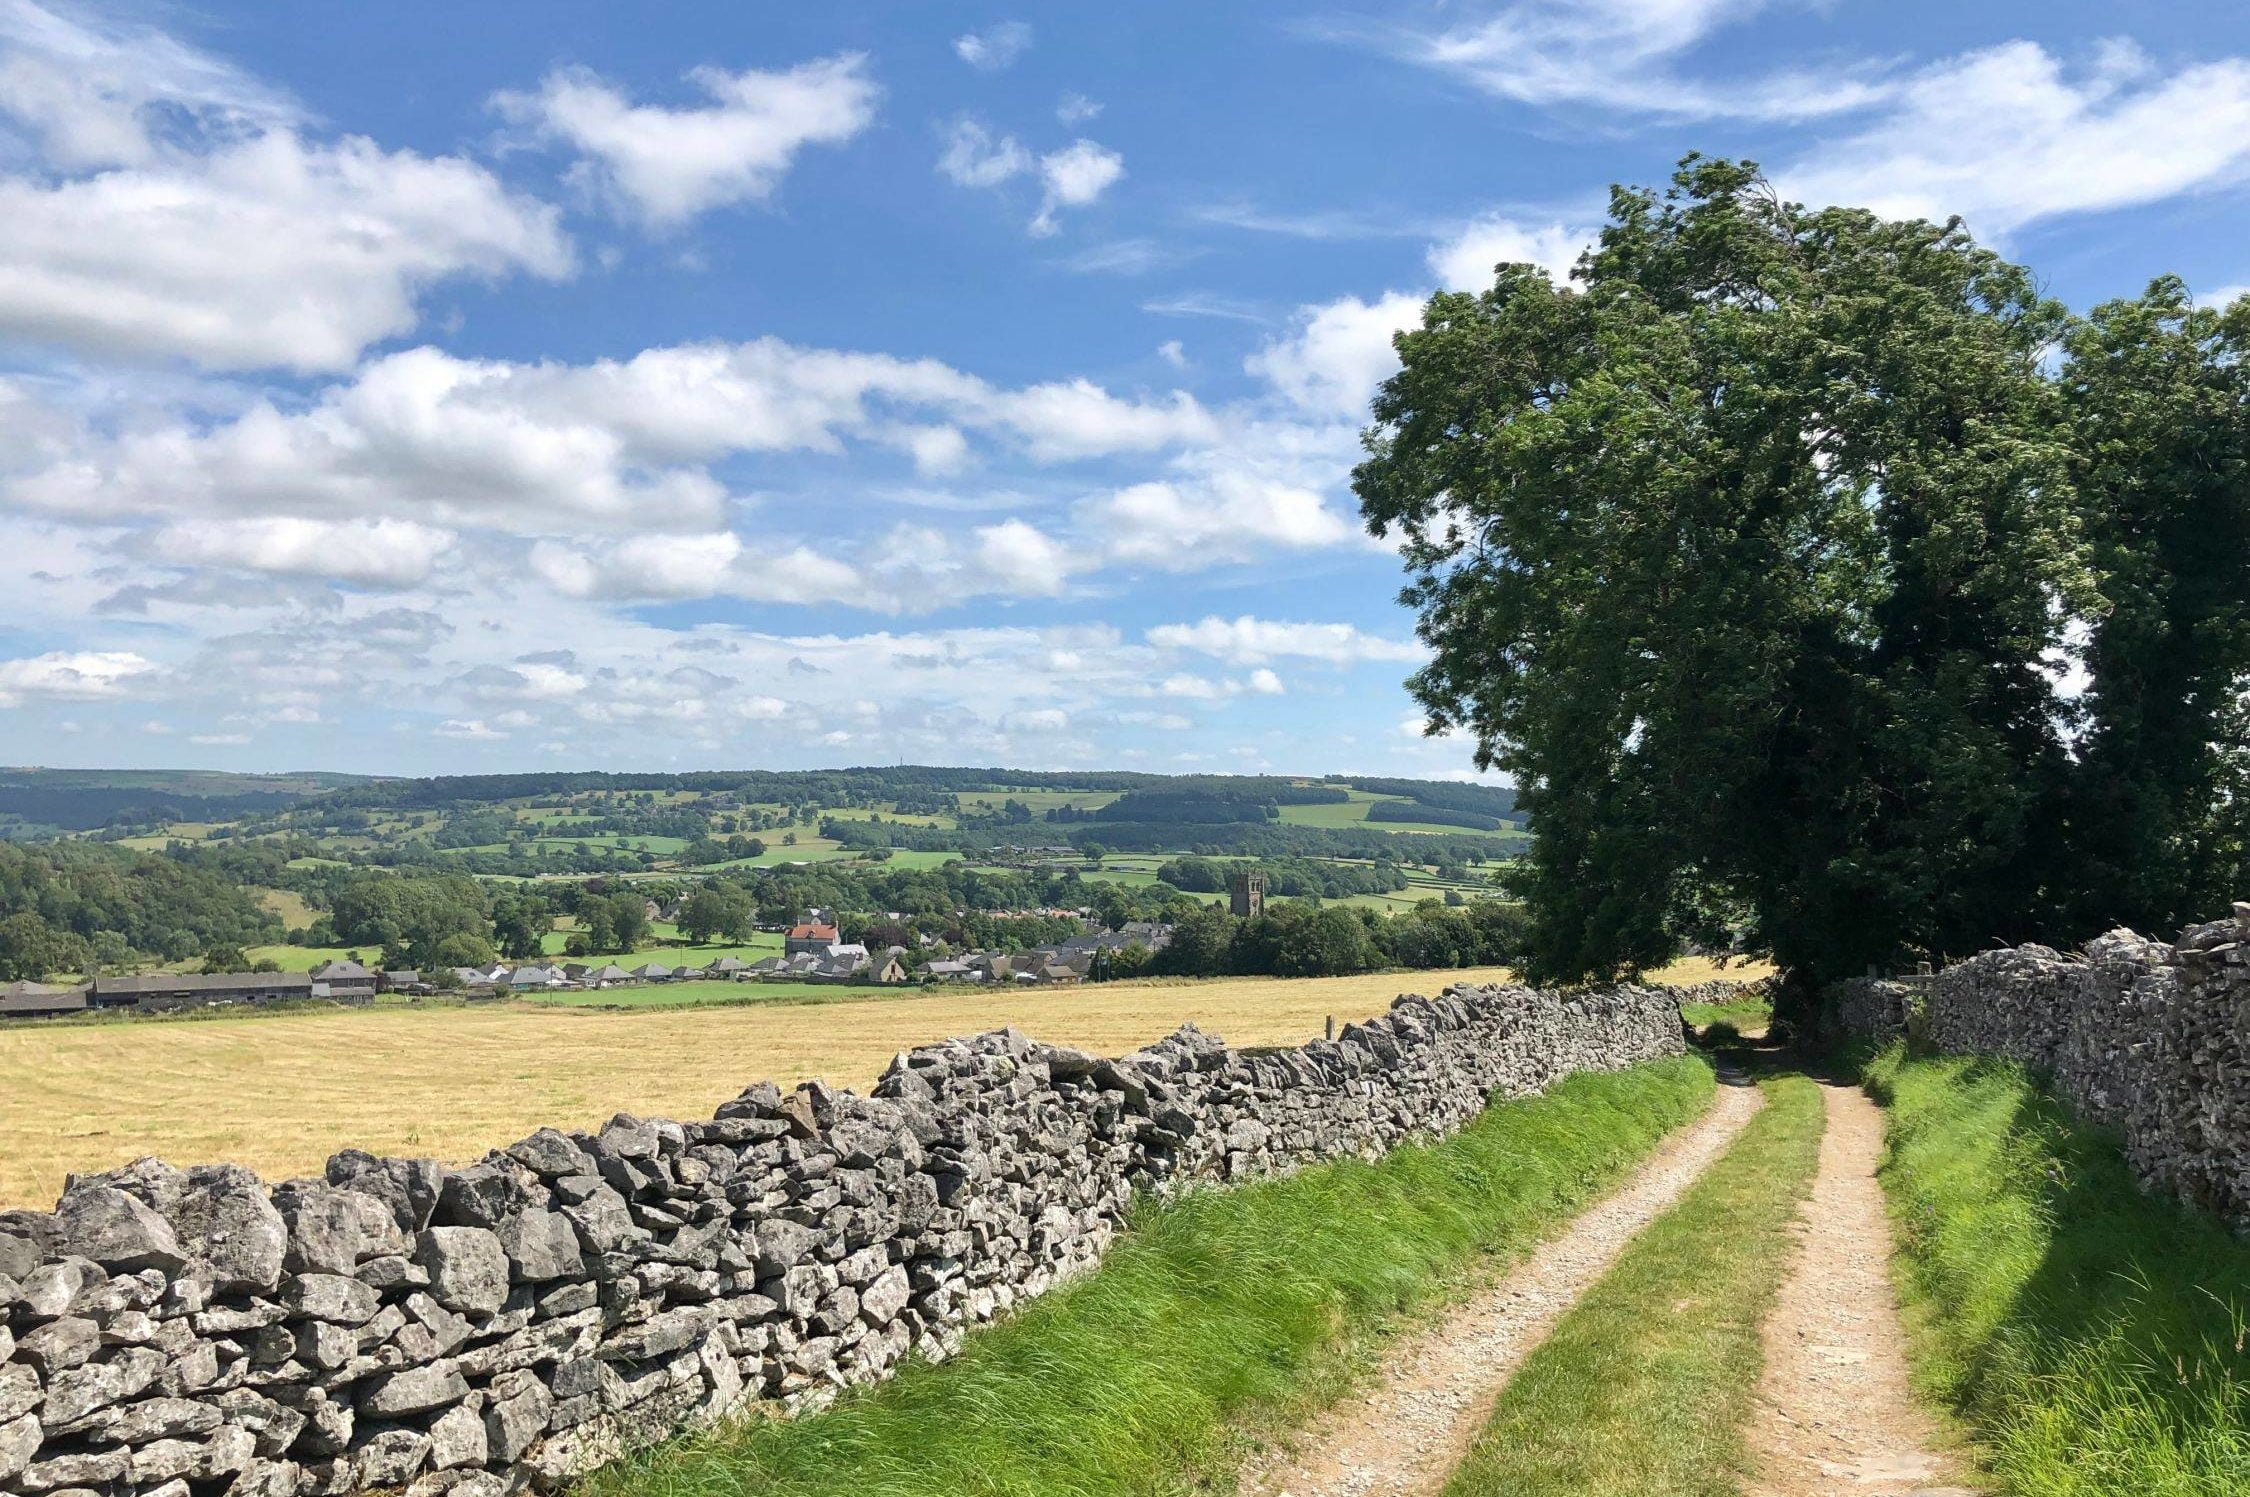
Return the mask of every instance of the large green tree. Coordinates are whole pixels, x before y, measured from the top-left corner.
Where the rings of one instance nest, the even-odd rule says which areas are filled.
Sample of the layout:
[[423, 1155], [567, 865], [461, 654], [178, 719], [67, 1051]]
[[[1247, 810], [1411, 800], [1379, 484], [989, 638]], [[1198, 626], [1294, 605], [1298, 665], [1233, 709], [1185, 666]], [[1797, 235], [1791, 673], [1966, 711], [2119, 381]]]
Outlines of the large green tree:
[[2081, 873], [2072, 891], [2072, 925], [2081, 930], [2124, 922], [2160, 934], [2226, 909], [2228, 900], [2250, 895], [2250, 517], [2250, 298], [2223, 313], [2195, 307], [2176, 277], [2155, 281], [2143, 296], [2099, 306], [2069, 337], [2062, 376], [2083, 510], [2104, 603], [2090, 628], [2083, 656], [2082, 763], [2067, 812], [2070, 847]]
[[1603, 236], [1567, 285], [1530, 266], [1502, 265], [1483, 294], [1439, 294], [1398, 344], [1403, 368], [1380, 392], [1356, 486], [1370, 529], [1402, 535], [1429, 665], [1411, 683], [1433, 724], [1472, 733], [1482, 762], [1511, 772], [1538, 835], [1516, 882], [1534, 914], [1525, 961], [1542, 978], [1612, 977], [1733, 931], [1815, 980], [1917, 952], [1958, 953], [2038, 930], [2050, 896], [2050, 806], [2069, 761], [2047, 660], [2091, 595], [2054, 387], [2041, 368], [2068, 321], [2021, 270], [1976, 245], [1959, 225], [1885, 221], [1859, 210], [1809, 211], [1780, 199], [1749, 164], [1689, 158], [1666, 193], [1617, 189]]

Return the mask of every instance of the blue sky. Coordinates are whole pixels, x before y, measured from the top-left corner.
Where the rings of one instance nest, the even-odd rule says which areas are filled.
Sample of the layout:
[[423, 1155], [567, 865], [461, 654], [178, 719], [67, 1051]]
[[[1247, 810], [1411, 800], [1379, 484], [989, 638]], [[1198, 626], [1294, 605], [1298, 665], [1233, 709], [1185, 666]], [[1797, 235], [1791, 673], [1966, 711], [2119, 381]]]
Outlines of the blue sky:
[[0, 0], [0, 537], [16, 560], [0, 602], [0, 759], [18, 763], [427, 772], [939, 762], [1196, 770], [1470, 772], [1466, 743], [1422, 738], [1401, 681], [1419, 659], [1394, 557], [1357, 525], [1348, 485], [1360, 411], [1421, 299], [1512, 258], [1566, 273], [1614, 182], [1660, 182], [1686, 150], [1755, 157], [1791, 196], [1966, 220], [2080, 307], [2176, 271], [2210, 299], [2249, 282], [2250, 18], [2215, 7], [1638, 0], [1377, 5], [234, 4], [197, 7]]

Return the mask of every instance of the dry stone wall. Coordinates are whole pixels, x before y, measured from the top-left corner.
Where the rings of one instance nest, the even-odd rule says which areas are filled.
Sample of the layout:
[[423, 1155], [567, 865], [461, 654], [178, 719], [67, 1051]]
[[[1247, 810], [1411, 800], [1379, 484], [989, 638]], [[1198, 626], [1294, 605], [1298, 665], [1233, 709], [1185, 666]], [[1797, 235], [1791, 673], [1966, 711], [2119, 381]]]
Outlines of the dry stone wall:
[[1854, 982], [1831, 992], [1831, 1014], [1845, 1028], [1877, 1035], [1901, 1032], [1911, 1023], [1940, 1052], [1997, 1055], [2051, 1075], [2055, 1089], [2083, 1118], [2115, 1130], [2142, 1182], [2250, 1229], [2250, 905], [2237, 905], [2234, 919], [2193, 927], [2169, 945], [2117, 929], [2069, 955], [2037, 945], [1989, 952], [1909, 983]]
[[1458, 1129], [1496, 1094], [1527, 1095], [1572, 1072], [1615, 1069], [1683, 1051], [1673, 995], [1636, 987], [1579, 995], [1468, 986], [1398, 1001], [1386, 1016], [1295, 1049], [1233, 1050], [1191, 1027], [1123, 1059], [1100, 1058], [1005, 1031], [901, 1053], [869, 1095], [757, 1084], [701, 1123], [616, 1117], [594, 1134], [544, 1130], [465, 1169], [345, 1151], [321, 1177], [270, 1186], [233, 1165], [177, 1169], [153, 1160], [72, 1182], [54, 1213], [0, 1213], [0, 1493], [21, 1497], [323, 1497], [382, 1489], [476, 1497], [552, 1487], [625, 1449], [762, 1398], [798, 1408], [887, 1374], [911, 1353], [950, 1355], [966, 1330], [1092, 1263], [1114, 1235], [1135, 1190], [1244, 1179]]

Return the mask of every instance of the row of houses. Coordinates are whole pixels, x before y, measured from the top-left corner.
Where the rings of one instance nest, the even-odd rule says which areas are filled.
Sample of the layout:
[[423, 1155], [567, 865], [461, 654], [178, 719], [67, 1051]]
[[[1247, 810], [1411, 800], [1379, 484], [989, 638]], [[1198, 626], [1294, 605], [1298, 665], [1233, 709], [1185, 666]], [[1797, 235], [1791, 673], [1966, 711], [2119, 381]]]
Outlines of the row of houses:
[[500, 964], [482, 968], [463, 967], [451, 969], [460, 987], [472, 990], [504, 992], [605, 989], [614, 987], [686, 981], [743, 980], [754, 973], [756, 965], [728, 955], [701, 967], [669, 965], [652, 961], [628, 968], [613, 962], [599, 965], [580, 963], [526, 963], [515, 966]]
[[925, 980], [974, 983], [1076, 983], [1095, 975], [1105, 957], [1137, 946], [1153, 954], [1170, 944], [1171, 927], [1153, 922], [1130, 922], [1117, 930], [1090, 930], [1065, 942], [1012, 952], [980, 951], [928, 963], [923, 970]]
[[[322, 1001], [354, 1005], [372, 1003], [379, 991], [421, 996], [438, 990], [416, 970], [374, 970], [355, 960], [327, 961], [305, 973], [148, 974], [100, 977], [73, 987], [22, 981], [0, 986], [0, 1020], [56, 1017], [85, 1012], [124, 1009], [160, 1012], [196, 1007]], [[906, 948], [893, 945], [874, 952], [862, 943], [841, 941], [835, 924], [816, 920], [793, 925], [786, 934], [783, 955], [752, 962], [728, 955], [699, 968], [649, 961], [637, 965], [535, 962], [451, 969], [455, 986], [476, 993], [553, 992], [707, 980], [788, 980], [822, 983], [902, 984], [909, 980]], [[1071, 983], [1094, 976], [1104, 956], [1135, 946], [1160, 952], [1171, 939], [1169, 926], [1135, 921], [1116, 931], [1089, 930], [1064, 942], [1015, 952], [979, 951], [928, 962], [920, 971], [921, 980], [972, 983]]]

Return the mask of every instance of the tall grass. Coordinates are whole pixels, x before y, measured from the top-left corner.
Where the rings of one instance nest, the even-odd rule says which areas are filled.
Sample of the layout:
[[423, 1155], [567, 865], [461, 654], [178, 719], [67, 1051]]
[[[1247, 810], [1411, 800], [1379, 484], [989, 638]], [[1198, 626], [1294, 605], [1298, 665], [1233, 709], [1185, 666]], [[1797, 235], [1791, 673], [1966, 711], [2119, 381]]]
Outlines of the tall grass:
[[1790, 1264], [1792, 1222], [1816, 1172], [1824, 1111], [1818, 1087], [1799, 1075], [1765, 1082], [1768, 1105], [1674, 1208], [1644, 1230], [1508, 1383], [1485, 1429], [1443, 1493], [1454, 1497], [1732, 1497], [1747, 1469], [1742, 1436], [1762, 1365], [1759, 1324]]
[[1869, 1088], [1889, 1106], [1889, 1157], [1882, 1175], [1897, 1227], [1902, 1287], [1921, 1381], [1970, 1425], [1995, 1476], [2012, 1492], [2050, 1497], [2209, 1497], [2250, 1492], [2250, 1358], [2245, 1355], [2245, 1304], [2250, 1301], [2250, 1248], [2214, 1222], [2141, 1193], [2111, 1139], [2082, 1126], [2016, 1066], [1968, 1059], [1910, 1059], [1894, 1048], [1868, 1067]]
[[1541, 1097], [1497, 1105], [1449, 1141], [1400, 1149], [1373, 1163], [1341, 1162], [1237, 1190], [1204, 1192], [1141, 1213], [1095, 1273], [970, 1338], [962, 1354], [944, 1365], [912, 1365], [893, 1381], [821, 1414], [786, 1423], [738, 1423], [691, 1437], [600, 1473], [590, 1483], [594, 1497], [736, 1497], [847, 1492], [863, 1497], [1185, 1493], [1215, 1483], [1226, 1490], [1245, 1451], [1243, 1430], [1284, 1423], [1336, 1395], [1398, 1312], [1432, 1302], [1481, 1259], [1515, 1257], [1620, 1177], [1665, 1134], [1704, 1108], [1714, 1085], [1706, 1063], [1691, 1057], [1565, 1081]]

